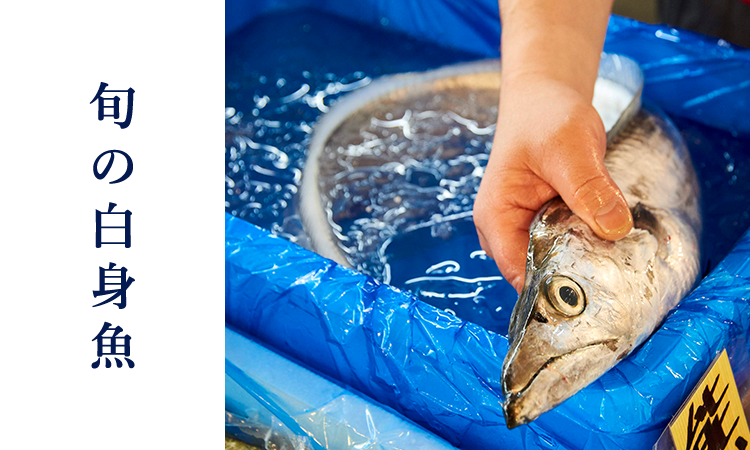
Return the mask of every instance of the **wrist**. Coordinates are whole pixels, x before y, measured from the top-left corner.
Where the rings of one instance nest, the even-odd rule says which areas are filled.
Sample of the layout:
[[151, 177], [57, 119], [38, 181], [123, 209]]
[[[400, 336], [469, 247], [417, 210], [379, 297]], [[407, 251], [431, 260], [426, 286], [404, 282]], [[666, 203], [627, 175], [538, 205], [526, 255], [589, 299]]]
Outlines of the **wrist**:
[[563, 2], [543, 0], [501, 0], [502, 22], [502, 44], [503, 78], [528, 78], [544, 80], [555, 80], [579, 92], [590, 99], [593, 94], [593, 86], [596, 79], [611, 4], [611, 0], [567, 0]]
[[584, 49], [582, 45], [570, 47], [579, 49], [576, 55], [570, 54], [568, 50], [564, 51], [558, 48], [558, 44], [532, 43], [528, 46], [534, 46], [534, 50], [525, 50], [523, 46], [503, 53], [502, 81], [503, 87], [533, 84], [554, 84], [575, 90], [583, 97], [590, 101], [593, 96], [593, 88], [598, 72], [599, 61], [601, 56], [601, 49], [590, 45]]
[[501, 115], [509, 113], [516, 116], [520, 110], [540, 112], [554, 110], [561, 110], [583, 104], [591, 105], [591, 97], [581, 92], [578, 83], [572, 83], [567, 79], [554, 72], [521, 70], [507, 72], [503, 68], [500, 98], [501, 98], [500, 109]]

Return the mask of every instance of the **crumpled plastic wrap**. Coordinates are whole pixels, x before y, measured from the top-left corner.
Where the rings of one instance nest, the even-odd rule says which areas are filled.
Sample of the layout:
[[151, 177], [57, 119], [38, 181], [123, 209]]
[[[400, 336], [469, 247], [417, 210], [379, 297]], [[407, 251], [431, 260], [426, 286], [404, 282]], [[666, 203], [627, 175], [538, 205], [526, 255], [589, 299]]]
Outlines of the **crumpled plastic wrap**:
[[[508, 431], [502, 414], [501, 367], [507, 348], [507, 339], [417, 300], [412, 295], [345, 268], [241, 220], [226, 215], [226, 321], [230, 325], [255, 336], [282, 351], [396, 409], [462, 448], [529, 448], [610, 448], [644, 448], [653, 444], [684, 399], [717, 354], [726, 347], [735, 366], [747, 365], [747, 336], [750, 331], [750, 234], [745, 234], [736, 248], [668, 318], [661, 328], [644, 345], [593, 384], [529, 425]], [[744, 384], [743, 373], [737, 374], [739, 386]]]
[[439, 438], [391, 412], [265, 348], [246, 336], [227, 327], [225, 334], [226, 429], [228, 434], [269, 450], [314, 450], [357, 448], [373, 450], [450, 450], [454, 448]]
[[736, 46], [687, 31], [656, 25], [647, 25], [631, 19], [611, 16], [604, 48], [605, 52], [622, 54], [631, 58], [640, 64], [645, 76], [644, 98], [657, 104], [671, 115], [689, 118], [710, 126], [735, 133], [750, 134], [750, 117], [747, 113], [750, 108], [750, 51]]
[[[243, 411], [246, 416], [225, 411], [225, 427], [226, 441], [231, 439], [230, 443], [241, 449], [247, 448], [244, 444], [253, 445], [253, 449], [259, 448], [263, 450], [310, 450], [309, 440], [308, 436], [301, 436], [293, 432], [267, 408], [253, 397], [245, 395], [241, 400], [234, 397], [228, 397], [227, 404], [235, 405], [241, 402]], [[224, 384], [229, 388], [233, 382], [228, 378]], [[231, 393], [231, 388], [226, 391]]]

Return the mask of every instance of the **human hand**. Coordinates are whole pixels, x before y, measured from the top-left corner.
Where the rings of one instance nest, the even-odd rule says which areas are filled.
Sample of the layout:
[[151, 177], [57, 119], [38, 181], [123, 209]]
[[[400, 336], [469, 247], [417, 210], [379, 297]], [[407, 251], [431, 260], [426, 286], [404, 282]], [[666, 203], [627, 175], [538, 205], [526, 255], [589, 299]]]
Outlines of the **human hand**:
[[529, 224], [544, 203], [559, 195], [576, 215], [582, 218], [598, 236], [610, 240], [616, 240], [626, 235], [632, 227], [632, 218], [624, 197], [609, 175], [603, 163], [603, 158], [606, 147], [606, 133], [600, 117], [591, 104], [590, 96], [583, 94], [566, 83], [547, 77], [527, 73], [520, 76], [504, 73], [498, 122], [491, 155], [474, 206], [474, 219], [482, 248], [497, 264], [506, 279], [519, 293], [524, 284], [526, 253], [529, 241]]

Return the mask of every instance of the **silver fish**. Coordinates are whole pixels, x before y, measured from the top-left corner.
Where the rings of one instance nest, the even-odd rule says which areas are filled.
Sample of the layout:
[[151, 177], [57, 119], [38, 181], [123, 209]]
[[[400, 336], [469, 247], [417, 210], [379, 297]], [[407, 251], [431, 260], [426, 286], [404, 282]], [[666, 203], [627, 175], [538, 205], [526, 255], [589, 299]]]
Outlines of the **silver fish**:
[[[594, 95], [594, 102], [607, 130], [608, 150], [604, 162], [633, 210], [635, 229], [615, 244], [600, 239], [558, 199], [545, 206], [532, 224], [525, 287], [514, 309], [509, 332], [510, 348], [502, 370], [506, 417], [509, 428], [529, 422], [595, 380], [644, 341], [694, 284], [699, 272], [698, 242], [701, 226], [698, 185], [687, 150], [674, 126], [665, 117], [639, 108], [643, 75], [635, 62], [617, 55], [602, 55], [599, 77], [606, 89], [610, 82], [626, 90], [614, 106], [606, 104], [615, 97]], [[299, 193], [299, 213], [312, 248], [324, 256], [387, 281], [390, 275], [383, 254], [391, 238], [423, 226], [431, 227], [469, 216], [494, 136], [501, 77], [500, 61], [482, 61], [455, 65], [422, 73], [383, 77], [334, 105], [315, 127]], [[450, 171], [435, 170], [434, 183], [423, 187], [408, 181], [409, 171], [417, 168], [425, 172], [442, 166]], [[341, 224], [354, 223], [347, 232]]]
[[700, 271], [699, 242], [701, 222], [698, 182], [688, 152], [675, 127], [665, 117], [641, 110], [609, 144], [605, 159], [607, 169], [623, 193], [633, 213], [634, 229], [624, 238], [615, 242], [603, 241], [559, 199], [555, 199], [540, 211], [531, 225], [525, 284], [513, 312], [509, 332], [510, 347], [503, 366], [504, 409], [508, 428], [527, 423], [559, 404], [598, 378], [648, 338], [672, 308], [676, 306], [695, 284]]

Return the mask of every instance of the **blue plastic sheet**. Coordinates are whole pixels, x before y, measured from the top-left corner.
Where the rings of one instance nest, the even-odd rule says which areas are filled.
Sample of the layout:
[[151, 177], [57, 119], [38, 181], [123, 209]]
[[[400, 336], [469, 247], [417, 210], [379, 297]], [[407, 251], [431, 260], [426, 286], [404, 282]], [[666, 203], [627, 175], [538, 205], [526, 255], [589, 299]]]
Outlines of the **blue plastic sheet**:
[[[690, 118], [714, 127], [738, 133], [750, 134], [750, 57], [750, 50], [739, 48], [723, 41], [705, 37], [692, 32], [656, 25], [650, 25], [622, 17], [611, 16], [604, 48], [606, 52], [624, 54], [640, 63], [645, 73], [644, 97], [654, 101], [670, 114]], [[309, 7], [369, 24], [379, 24], [413, 36], [487, 57], [499, 56], [500, 38], [499, 12], [497, 0], [368, 0], [353, 2], [345, 0], [226, 0], [226, 31], [230, 33], [254, 18], [265, 13]]]
[[251, 334], [327, 374], [396, 409], [463, 448], [520, 448], [538, 449], [549, 448], [642, 448], [653, 445], [678, 407], [713, 359], [726, 346], [735, 364], [747, 363], [747, 336], [750, 331], [750, 235], [746, 234], [738, 246], [669, 317], [663, 326], [643, 346], [600, 379], [530, 425], [511, 430], [506, 429], [501, 406], [501, 365], [508, 347], [506, 338], [416, 300], [413, 296], [338, 265], [241, 220], [226, 215], [226, 321], [230, 325]]
[[[735, 367], [747, 367], [748, 339], [750, 332], [750, 234], [745, 234], [734, 250], [669, 317], [649, 341], [603, 377], [528, 426], [508, 431], [503, 420], [500, 379], [507, 339], [421, 302], [411, 295], [339, 266], [228, 214], [226, 225], [226, 322], [395, 409], [458, 446], [468, 449], [503, 448], [553, 449], [646, 448], [653, 445], [676, 410], [713, 359], [726, 346]], [[750, 135], [750, 52], [690, 33], [612, 17], [604, 50], [629, 56], [642, 64], [646, 79], [644, 97], [672, 114], [740, 135]], [[338, 0], [262, 0], [251, 2], [227, 2], [227, 32], [262, 13], [308, 6], [368, 23], [378, 23], [423, 39], [488, 56], [496, 56], [500, 41], [496, 0], [367, 0], [355, 3]], [[747, 372], [736, 373], [738, 384], [747, 383]]]

